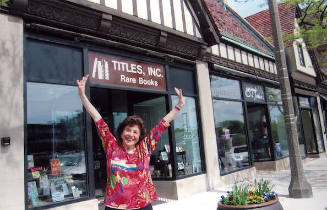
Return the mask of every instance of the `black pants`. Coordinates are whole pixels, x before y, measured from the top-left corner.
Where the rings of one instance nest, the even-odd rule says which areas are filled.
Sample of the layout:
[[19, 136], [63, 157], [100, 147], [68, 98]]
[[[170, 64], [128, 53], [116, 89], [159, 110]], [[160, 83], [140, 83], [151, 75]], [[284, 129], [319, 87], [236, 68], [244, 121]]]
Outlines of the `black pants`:
[[[153, 210], [152, 206], [150, 203], [149, 205], [142, 208], [136, 209], [134, 210]], [[116, 210], [118, 209], [108, 207], [106, 206], [105, 210]]]

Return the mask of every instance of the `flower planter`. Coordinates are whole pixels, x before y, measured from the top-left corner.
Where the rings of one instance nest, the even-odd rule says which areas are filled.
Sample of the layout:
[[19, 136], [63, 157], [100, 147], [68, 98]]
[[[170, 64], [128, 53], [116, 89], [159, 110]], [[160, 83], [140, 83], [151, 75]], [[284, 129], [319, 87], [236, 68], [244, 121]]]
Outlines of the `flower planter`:
[[259, 204], [244, 205], [240, 206], [227, 205], [223, 204], [220, 202], [219, 201], [218, 206], [217, 210], [243, 210], [252, 209], [269, 210], [283, 210], [283, 208], [280, 203], [278, 199], [274, 199], [276, 200], [273, 200]]

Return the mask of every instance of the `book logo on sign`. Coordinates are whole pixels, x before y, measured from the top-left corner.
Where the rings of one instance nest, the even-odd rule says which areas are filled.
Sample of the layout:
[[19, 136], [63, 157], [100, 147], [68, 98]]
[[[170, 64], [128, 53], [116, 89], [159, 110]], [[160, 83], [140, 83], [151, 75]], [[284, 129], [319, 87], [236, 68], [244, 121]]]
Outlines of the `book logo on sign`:
[[96, 78], [100, 80], [109, 80], [109, 64], [107, 60], [103, 59], [98, 59], [97, 56], [94, 60], [92, 74], [92, 78]]

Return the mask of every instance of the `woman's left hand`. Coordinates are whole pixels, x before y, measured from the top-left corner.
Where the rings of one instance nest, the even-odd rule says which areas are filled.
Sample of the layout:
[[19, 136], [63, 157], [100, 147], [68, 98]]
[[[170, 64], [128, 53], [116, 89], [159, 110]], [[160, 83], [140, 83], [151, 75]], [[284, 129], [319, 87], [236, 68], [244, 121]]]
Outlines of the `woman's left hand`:
[[178, 105], [180, 109], [181, 108], [185, 105], [185, 99], [182, 92], [182, 89], [178, 88], [174, 87], [176, 88], [174, 88], [176, 93], [178, 96], [179, 102], [178, 100], [177, 107]]

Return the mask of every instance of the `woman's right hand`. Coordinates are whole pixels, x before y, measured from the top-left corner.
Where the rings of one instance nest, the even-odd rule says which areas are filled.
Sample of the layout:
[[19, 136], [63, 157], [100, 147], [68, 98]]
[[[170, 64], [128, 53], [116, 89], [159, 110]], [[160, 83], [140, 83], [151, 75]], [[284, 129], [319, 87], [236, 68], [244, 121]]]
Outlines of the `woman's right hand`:
[[89, 75], [85, 75], [87, 76], [82, 76], [84, 77], [80, 80], [77, 80], [78, 90], [80, 96], [85, 95], [85, 89], [86, 83], [88, 79]]

